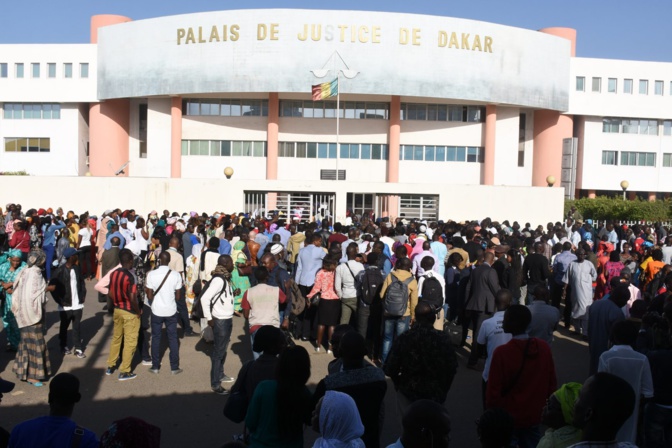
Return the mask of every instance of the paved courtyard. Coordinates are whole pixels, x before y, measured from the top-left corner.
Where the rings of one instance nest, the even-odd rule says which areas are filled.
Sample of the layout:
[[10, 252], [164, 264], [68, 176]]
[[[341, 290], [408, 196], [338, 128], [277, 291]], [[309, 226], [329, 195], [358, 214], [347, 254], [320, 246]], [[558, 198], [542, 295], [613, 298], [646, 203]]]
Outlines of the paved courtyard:
[[[164, 340], [163, 369], [159, 375], [150, 374], [137, 356], [134, 365], [138, 377], [131, 381], [119, 382], [116, 375], [104, 376], [112, 331], [112, 320], [97, 302], [92, 282], [87, 282], [88, 297], [82, 323], [82, 333], [86, 343], [87, 359], [79, 359], [72, 355], [64, 357], [60, 355], [58, 337], [58, 314], [56, 305], [51, 299], [47, 306], [47, 338], [53, 373], [70, 372], [80, 377], [82, 400], [75, 409], [74, 419], [81, 425], [100, 435], [114, 420], [128, 416], [137, 416], [162, 428], [162, 447], [218, 447], [232, 439], [232, 435], [242, 432], [242, 424], [233, 424], [223, 416], [222, 411], [226, 398], [212, 393], [209, 384], [209, 353], [211, 346], [196, 338], [180, 338], [180, 364], [185, 373], [177, 376], [170, 375]], [[452, 418], [452, 447], [474, 447], [478, 444], [474, 422], [482, 412], [480, 372], [466, 369], [467, 350], [462, 349], [458, 351], [459, 363], [458, 372], [448, 397], [447, 406]], [[37, 388], [18, 381], [14, 391], [4, 397], [0, 406], [0, 425], [8, 430], [21, 421], [46, 414], [48, 410], [47, 400], [48, 386]], [[588, 369], [588, 350], [585, 344], [563, 330], [557, 333], [553, 348], [559, 384], [570, 381], [582, 382], [586, 378]], [[231, 376], [236, 376], [242, 364], [252, 357], [249, 341], [243, 331], [244, 319], [234, 317], [234, 330], [224, 371]], [[385, 405], [385, 424], [382, 439], [383, 446], [394, 442], [399, 435], [400, 427], [392, 384], [389, 382]], [[309, 387], [313, 388], [326, 373], [327, 364], [333, 358], [323, 352], [317, 355], [308, 343], [303, 343], [311, 355], [312, 371]], [[0, 352], [0, 370], [3, 379], [17, 381], [12, 371], [14, 353]], [[305, 430], [305, 446], [311, 446], [317, 435], [310, 429]], [[0, 336], [0, 347], [6, 344], [4, 332]]]

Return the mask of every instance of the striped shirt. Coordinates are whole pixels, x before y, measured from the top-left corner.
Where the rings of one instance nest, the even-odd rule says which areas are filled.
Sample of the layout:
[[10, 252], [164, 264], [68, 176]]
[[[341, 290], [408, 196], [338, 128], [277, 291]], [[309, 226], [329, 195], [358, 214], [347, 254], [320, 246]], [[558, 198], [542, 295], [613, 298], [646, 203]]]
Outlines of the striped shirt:
[[135, 313], [131, 305], [131, 294], [138, 291], [134, 276], [126, 269], [121, 268], [114, 271], [110, 274], [109, 294], [113, 301], [114, 307], [133, 313]]

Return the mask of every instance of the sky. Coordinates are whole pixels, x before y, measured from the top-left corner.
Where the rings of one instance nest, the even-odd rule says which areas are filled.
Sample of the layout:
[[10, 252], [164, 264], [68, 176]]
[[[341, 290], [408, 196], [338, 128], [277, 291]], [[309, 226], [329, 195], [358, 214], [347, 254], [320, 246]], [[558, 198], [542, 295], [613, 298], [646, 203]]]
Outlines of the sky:
[[223, 0], [62, 0], [3, 1], [2, 12], [5, 19], [0, 27], [0, 44], [17, 43], [88, 43], [90, 16], [98, 14], [120, 14], [136, 20], [170, 15], [219, 10], [281, 8], [313, 9], [366, 10], [423, 14], [465, 18], [536, 30], [541, 28], [557, 26], [575, 28], [577, 32], [577, 56], [582, 57], [672, 62], [672, 27], [669, 21], [670, 0], [648, 0], [642, 3], [629, 0], [553, 0], [403, 0], [342, 0], [335, 2], [272, 0], [249, 0], [242, 2]]

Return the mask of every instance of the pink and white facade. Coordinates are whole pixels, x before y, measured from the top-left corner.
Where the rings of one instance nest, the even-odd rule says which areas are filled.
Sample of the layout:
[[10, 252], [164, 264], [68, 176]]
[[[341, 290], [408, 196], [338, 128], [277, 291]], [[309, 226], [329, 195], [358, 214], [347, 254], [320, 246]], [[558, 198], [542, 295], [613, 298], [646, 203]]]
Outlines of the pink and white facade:
[[[91, 43], [78, 45], [0, 45], [0, 141], [0, 171], [26, 170], [32, 175], [152, 178], [157, 183], [191, 178], [211, 182], [225, 181], [224, 168], [234, 170], [230, 185], [243, 185], [234, 194], [243, 208], [292, 209], [301, 201], [339, 216], [349, 210], [375, 209], [380, 215], [471, 218], [476, 211], [454, 212], [449, 191], [458, 187], [474, 193], [473, 203], [503, 187], [513, 199], [554, 181], [542, 213], [547, 220], [561, 217], [562, 188], [582, 195], [620, 191], [620, 182], [627, 179], [630, 191], [651, 198], [672, 190], [672, 135], [672, 64], [576, 58], [576, 31], [562, 27], [534, 31], [455, 18], [372, 12], [287, 10], [244, 10], [194, 14], [136, 21], [120, 16], [93, 16], [91, 23]], [[309, 86], [338, 77], [340, 82], [340, 130], [336, 136], [336, 98], [313, 103]], [[506, 208], [530, 209], [525, 200]]]

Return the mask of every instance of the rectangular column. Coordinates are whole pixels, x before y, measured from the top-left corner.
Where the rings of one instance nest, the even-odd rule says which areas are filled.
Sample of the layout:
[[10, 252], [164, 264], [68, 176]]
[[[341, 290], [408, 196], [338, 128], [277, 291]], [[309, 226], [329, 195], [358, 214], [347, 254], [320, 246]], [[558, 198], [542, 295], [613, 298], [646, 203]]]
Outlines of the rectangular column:
[[181, 165], [182, 117], [182, 97], [171, 97], [171, 178], [181, 178]]
[[[401, 100], [399, 95], [391, 96], [390, 105], [388, 144], [387, 179], [387, 183], [399, 183], [399, 168], [400, 142]], [[387, 203], [387, 209], [383, 209], [383, 216], [395, 217], [398, 213], [399, 203], [399, 197], [396, 195], [389, 195]]]
[[495, 169], [495, 143], [497, 116], [497, 112], [496, 105], [487, 105], [486, 108], [485, 136], [484, 149], [483, 185], [494, 185]]
[[[273, 180], [277, 180], [278, 176], [278, 152], [279, 130], [279, 94], [276, 92], [270, 92], [269, 97], [267, 136], [266, 171], [266, 179]], [[274, 210], [277, 206], [277, 192], [269, 192], [267, 196], [267, 210]]]

